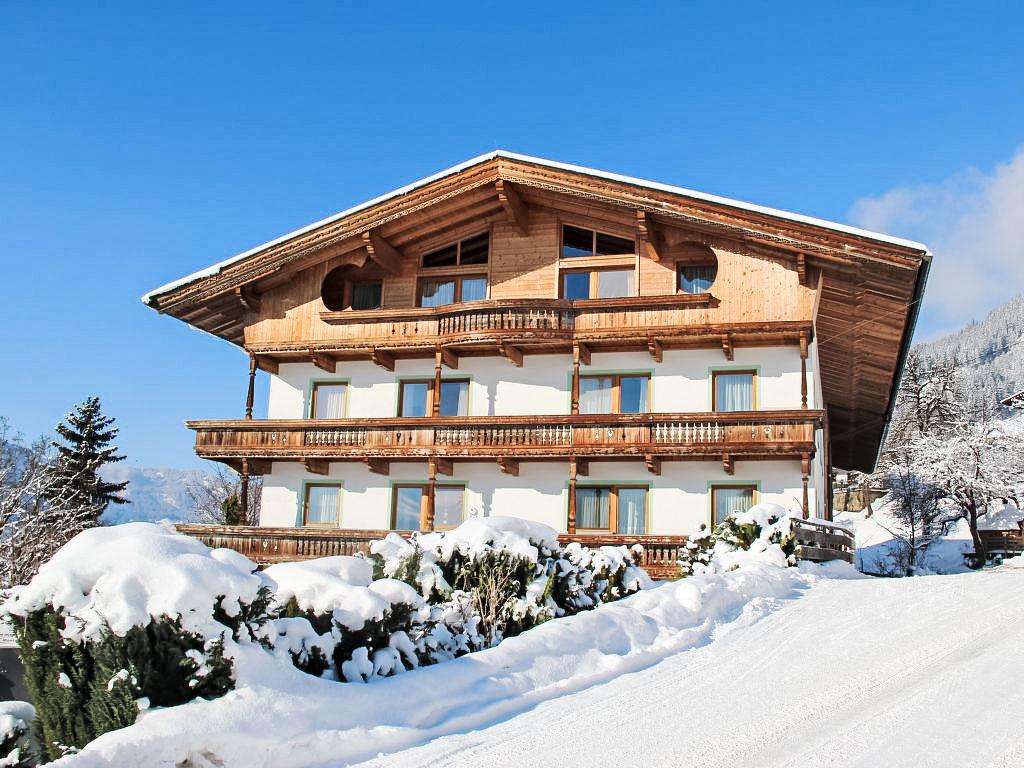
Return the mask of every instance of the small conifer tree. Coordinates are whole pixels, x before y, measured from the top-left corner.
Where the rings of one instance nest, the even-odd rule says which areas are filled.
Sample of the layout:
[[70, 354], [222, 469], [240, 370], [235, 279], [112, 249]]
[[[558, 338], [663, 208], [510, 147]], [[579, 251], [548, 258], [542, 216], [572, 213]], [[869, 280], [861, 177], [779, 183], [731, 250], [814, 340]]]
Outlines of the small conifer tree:
[[128, 499], [121, 495], [129, 483], [113, 483], [104, 481], [99, 475], [100, 468], [106, 464], [122, 461], [126, 457], [116, 454], [117, 447], [111, 444], [118, 432], [118, 428], [112, 426], [115, 419], [102, 415], [99, 397], [89, 397], [65, 417], [65, 422], [58, 423], [55, 428], [61, 440], [53, 443], [58, 452], [53, 470], [53, 483], [49, 495], [60, 493], [64, 503], [83, 508], [97, 524], [100, 516], [110, 503], [121, 504], [128, 503]]

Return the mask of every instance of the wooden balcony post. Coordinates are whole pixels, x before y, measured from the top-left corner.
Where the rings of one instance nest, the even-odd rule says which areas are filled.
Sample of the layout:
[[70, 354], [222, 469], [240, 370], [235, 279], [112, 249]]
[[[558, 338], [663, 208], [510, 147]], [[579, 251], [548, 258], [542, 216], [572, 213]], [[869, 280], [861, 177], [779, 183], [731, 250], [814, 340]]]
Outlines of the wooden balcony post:
[[576, 416], [579, 412], [579, 393], [580, 365], [577, 358], [573, 364], [573, 368], [571, 390], [571, 414]]
[[808, 409], [807, 366], [808, 346], [807, 333], [802, 331], [800, 335], [801, 380], [801, 405], [802, 409]]
[[810, 468], [810, 455], [804, 454], [801, 461], [802, 481], [802, 488], [803, 492], [802, 501], [802, 517], [807, 520], [809, 516], [808, 488]]
[[435, 369], [434, 388], [432, 400], [432, 416], [440, 416], [441, 390], [442, 364], [443, 356], [441, 348], [439, 345], [435, 351]]
[[435, 460], [431, 459], [428, 462], [428, 483], [424, 517], [422, 529], [429, 532], [434, 530], [435, 506], [436, 482], [437, 466]]
[[240, 475], [240, 496], [239, 500], [242, 523], [244, 525], [248, 524], [249, 473], [248, 460], [242, 458], [241, 467], [242, 471]]
[[573, 456], [569, 461], [569, 478], [568, 501], [567, 534], [576, 534], [576, 511], [577, 469], [576, 460]]
[[248, 387], [246, 403], [245, 416], [246, 420], [251, 420], [253, 411], [254, 401], [254, 395], [255, 379], [257, 367], [256, 358], [254, 354], [250, 353]]

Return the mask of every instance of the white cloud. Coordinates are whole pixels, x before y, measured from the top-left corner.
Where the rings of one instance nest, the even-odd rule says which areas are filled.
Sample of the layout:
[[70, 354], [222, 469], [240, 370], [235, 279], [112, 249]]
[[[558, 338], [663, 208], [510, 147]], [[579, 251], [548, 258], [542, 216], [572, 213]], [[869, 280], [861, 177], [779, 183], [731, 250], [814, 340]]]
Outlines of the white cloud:
[[848, 216], [859, 227], [919, 240], [928, 244], [934, 255], [931, 272], [925, 295], [925, 308], [942, 314], [946, 323], [960, 323], [979, 317], [1024, 290], [1024, 149], [1023, 145], [1010, 161], [999, 165], [989, 174], [970, 168], [938, 183], [898, 187], [880, 196], [859, 199], [851, 208]]

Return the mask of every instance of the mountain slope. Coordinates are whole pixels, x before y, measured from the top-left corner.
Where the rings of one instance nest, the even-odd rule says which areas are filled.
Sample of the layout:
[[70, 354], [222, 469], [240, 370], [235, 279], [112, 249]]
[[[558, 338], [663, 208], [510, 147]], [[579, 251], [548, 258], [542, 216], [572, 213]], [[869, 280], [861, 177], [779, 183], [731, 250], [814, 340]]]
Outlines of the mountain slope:
[[134, 521], [145, 521], [154, 522], [165, 519], [177, 522], [188, 520], [192, 517], [193, 504], [188, 494], [188, 488], [200, 485], [210, 485], [213, 476], [202, 470], [183, 470], [167, 468], [143, 468], [120, 465], [108, 465], [102, 469], [102, 477], [109, 482], [130, 482], [125, 494], [131, 503], [123, 505], [110, 505], [103, 517], [104, 522], [115, 524]]

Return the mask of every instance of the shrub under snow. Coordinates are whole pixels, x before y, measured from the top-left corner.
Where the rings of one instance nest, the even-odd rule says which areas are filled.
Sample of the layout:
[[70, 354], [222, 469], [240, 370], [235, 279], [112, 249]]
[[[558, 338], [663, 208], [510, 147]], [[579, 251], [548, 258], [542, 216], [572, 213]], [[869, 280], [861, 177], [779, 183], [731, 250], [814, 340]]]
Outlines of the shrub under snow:
[[744, 512], [732, 514], [711, 531], [704, 526], [688, 539], [685, 551], [679, 562], [682, 576], [707, 573], [720, 573], [736, 569], [748, 563], [757, 562], [783, 566], [796, 566], [797, 540], [789, 513], [781, 506], [769, 503], [761, 503]]
[[2, 701], [0, 705], [0, 766], [7, 768], [28, 768], [35, 765], [31, 738], [29, 730], [35, 717], [35, 709], [30, 703], [19, 701]]

